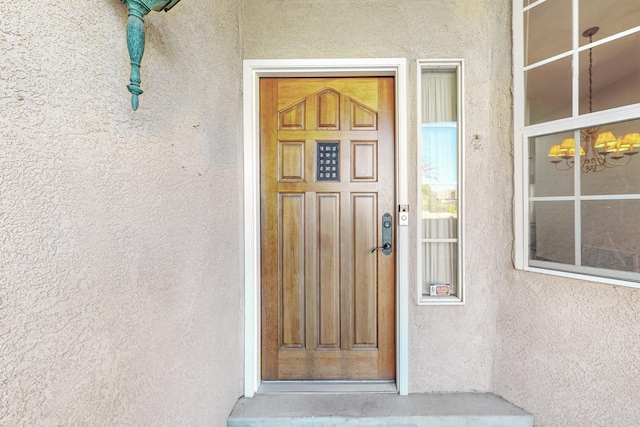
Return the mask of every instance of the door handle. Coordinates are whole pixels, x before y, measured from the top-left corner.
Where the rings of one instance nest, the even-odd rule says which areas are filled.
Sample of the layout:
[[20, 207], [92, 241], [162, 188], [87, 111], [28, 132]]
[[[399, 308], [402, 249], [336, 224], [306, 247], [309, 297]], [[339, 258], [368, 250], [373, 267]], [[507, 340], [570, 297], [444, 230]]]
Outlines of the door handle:
[[376, 247], [371, 250], [371, 253], [373, 253], [378, 250], [382, 250], [385, 255], [389, 255], [384, 251], [391, 251], [391, 244], [389, 243], [384, 243], [382, 247]]
[[383, 254], [387, 256], [391, 255], [392, 251], [392, 217], [390, 213], [385, 213], [382, 218], [382, 246], [373, 248], [371, 251], [371, 253], [381, 250]]

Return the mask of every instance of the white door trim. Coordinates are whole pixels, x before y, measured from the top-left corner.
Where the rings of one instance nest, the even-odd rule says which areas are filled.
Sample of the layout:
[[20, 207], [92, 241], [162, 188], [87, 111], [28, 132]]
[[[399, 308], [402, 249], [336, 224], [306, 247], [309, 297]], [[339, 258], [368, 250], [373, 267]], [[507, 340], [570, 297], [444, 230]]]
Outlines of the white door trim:
[[[407, 70], [405, 58], [380, 58], [376, 59], [307, 59], [285, 60], [243, 60], [244, 192], [245, 297], [245, 367], [244, 390], [245, 396], [252, 397], [260, 386], [260, 274], [260, 174], [259, 81], [260, 77], [393, 76], [396, 82], [396, 205], [408, 205], [407, 108]], [[408, 226], [398, 226], [396, 249], [396, 384], [401, 395], [408, 395], [408, 319], [409, 299], [408, 281], [409, 235]]]

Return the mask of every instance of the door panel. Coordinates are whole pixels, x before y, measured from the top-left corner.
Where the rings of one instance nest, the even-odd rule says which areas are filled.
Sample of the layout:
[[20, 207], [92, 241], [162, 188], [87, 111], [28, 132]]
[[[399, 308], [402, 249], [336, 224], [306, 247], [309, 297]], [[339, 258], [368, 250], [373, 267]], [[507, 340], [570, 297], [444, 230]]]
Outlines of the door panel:
[[305, 264], [305, 237], [303, 220], [305, 215], [304, 202], [304, 194], [280, 194], [280, 211], [279, 232], [281, 240], [279, 247], [281, 263], [287, 268], [279, 268], [279, 281], [281, 288], [279, 292], [281, 299], [279, 305], [281, 312], [281, 335], [280, 346], [284, 348], [303, 348], [305, 344], [305, 290], [304, 286]]
[[352, 348], [375, 348], [377, 331], [376, 310], [377, 272], [377, 255], [371, 253], [372, 249], [376, 247], [377, 223], [377, 203], [375, 194], [354, 194], [351, 202], [353, 215], [352, 221], [353, 261], [349, 267], [352, 271], [354, 300], [353, 309], [354, 333]]
[[394, 255], [386, 256], [380, 251], [370, 252], [381, 243], [381, 219], [384, 212], [394, 213], [394, 82], [392, 78], [356, 78], [288, 79], [261, 79], [260, 100], [261, 112], [261, 209], [262, 375], [263, 379], [393, 379], [395, 375], [395, 274]]
[[318, 193], [317, 198], [318, 213], [317, 222], [318, 233], [317, 237], [318, 257], [318, 270], [317, 283], [318, 293], [318, 327], [317, 334], [318, 338], [317, 349], [333, 349], [340, 348], [340, 245], [340, 216], [339, 207], [340, 195], [335, 193]]

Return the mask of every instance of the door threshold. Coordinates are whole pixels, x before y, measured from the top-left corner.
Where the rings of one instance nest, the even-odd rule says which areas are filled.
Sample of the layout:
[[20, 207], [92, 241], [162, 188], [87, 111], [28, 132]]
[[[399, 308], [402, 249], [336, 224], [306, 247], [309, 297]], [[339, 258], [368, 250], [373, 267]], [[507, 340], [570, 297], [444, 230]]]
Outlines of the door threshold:
[[284, 381], [262, 381], [257, 393], [262, 394], [282, 394], [291, 393], [300, 394], [309, 393], [322, 394], [320, 393], [333, 394], [370, 393], [398, 393], [398, 389], [396, 385], [395, 381], [382, 381], [378, 380], [374, 381], [328, 381], [306, 380], [286, 380]]

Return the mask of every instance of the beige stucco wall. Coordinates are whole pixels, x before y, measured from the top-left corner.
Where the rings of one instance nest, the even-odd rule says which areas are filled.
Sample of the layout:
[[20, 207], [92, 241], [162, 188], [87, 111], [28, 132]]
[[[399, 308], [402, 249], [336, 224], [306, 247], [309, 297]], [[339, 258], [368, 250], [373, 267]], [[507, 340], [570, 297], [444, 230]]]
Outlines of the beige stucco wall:
[[0, 293], [0, 425], [221, 426], [242, 391], [242, 313], [241, 196], [240, 61], [237, 1], [182, 0], [170, 13], [151, 13], [146, 19], [147, 43], [143, 62], [140, 110], [132, 112], [128, 90], [129, 62], [125, 37], [127, 11], [119, 0], [61, 2], [49, 0], [0, 2]]
[[640, 357], [640, 290], [525, 273], [508, 274], [496, 297], [501, 307], [498, 318], [498, 341], [494, 373], [494, 392], [525, 408], [536, 416], [536, 426], [635, 426], [640, 424]]
[[[129, 66], [124, 37], [127, 14], [119, 0], [84, 2], [0, 2], [0, 151], [0, 425], [222, 425], [236, 398], [242, 393], [242, 269], [240, 93], [241, 58], [403, 57], [409, 60], [409, 164], [416, 163], [415, 59], [464, 58], [466, 62], [466, 305], [462, 307], [428, 307], [415, 305], [415, 257], [411, 257], [410, 352], [410, 392], [492, 390], [533, 413], [539, 426], [636, 425], [640, 419], [637, 404], [640, 399], [640, 291], [514, 271], [512, 264], [512, 173], [510, 1], [257, 0], [183, 1], [170, 12], [149, 14], [140, 111], [132, 113], [126, 88]], [[411, 184], [412, 210], [417, 206], [417, 185]]]
[[[390, 1], [378, 0], [356, 1], [246, 0], [242, 12], [243, 49], [245, 58], [317, 58], [406, 57], [409, 65], [409, 96], [407, 108], [409, 112], [409, 165], [416, 165], [416, 60], [420, 58], [464, 58], [466, 67], [466, 164], [467, 168], [466, 207], [466, 238], [467, 304], [462, 307], [428, 307], [416, 305], [415, 271], [417, 260], [414, 254], [411, 259], [410, 350], [410, 392], [491, 390], [496, 308], [491, 289], [501, 280], [503, 270], [511, 267], [511, 195], [512, 191], [511, 152], [511, 109], [510, 12], [507, 2], [481, 1]], [[409, 168], [409, 179], [412, 211], [417, 207], [416, 168]], [[415, 235], [410, 246], [417, 247]], [[505, 167], [494, 167], [494, 161]]]

